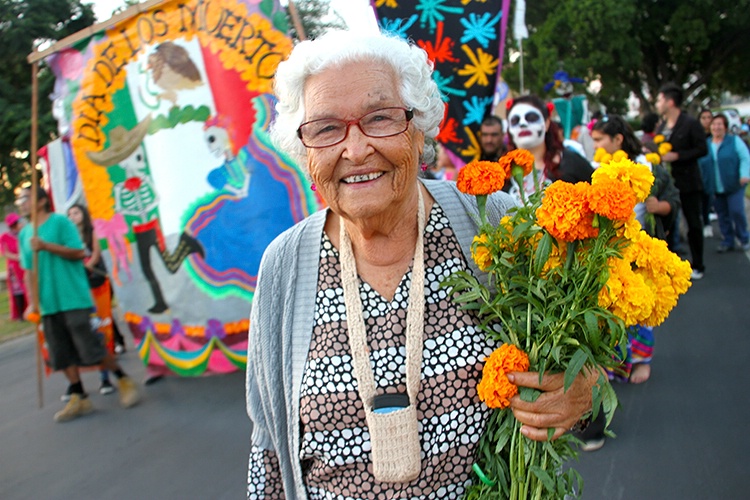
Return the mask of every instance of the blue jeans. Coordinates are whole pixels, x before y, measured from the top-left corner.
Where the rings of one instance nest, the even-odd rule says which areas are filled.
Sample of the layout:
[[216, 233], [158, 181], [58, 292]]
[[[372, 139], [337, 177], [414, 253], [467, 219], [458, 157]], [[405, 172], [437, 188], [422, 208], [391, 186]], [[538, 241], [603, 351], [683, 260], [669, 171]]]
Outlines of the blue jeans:
[[722, 245], [731, 248], [735, 246], [735, 238], [739, 240], [742, 245], [747, 244], [750, 237], [748, 233], [747, 220], [745, 212], [744, 199], [745, 189], [740, 189], [732, 194], [720, 193], [715, 194], [714, 205], [717, 213], [719, 226], [722, 236]]

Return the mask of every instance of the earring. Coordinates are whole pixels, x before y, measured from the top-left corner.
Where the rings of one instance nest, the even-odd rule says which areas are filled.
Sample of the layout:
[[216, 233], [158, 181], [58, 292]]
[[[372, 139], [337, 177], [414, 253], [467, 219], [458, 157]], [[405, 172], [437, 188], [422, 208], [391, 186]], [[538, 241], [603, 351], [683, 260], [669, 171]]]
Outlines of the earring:
[[428, 168], [428, 166], [425, 162], [421, 163], [421, 167], [420, 167], [422, 172], [425, 172]]
[[317, 187], [315, 183], [313, 181], [310, 186], [311, 190], [315, 192], [316, 190], [317, 192]]

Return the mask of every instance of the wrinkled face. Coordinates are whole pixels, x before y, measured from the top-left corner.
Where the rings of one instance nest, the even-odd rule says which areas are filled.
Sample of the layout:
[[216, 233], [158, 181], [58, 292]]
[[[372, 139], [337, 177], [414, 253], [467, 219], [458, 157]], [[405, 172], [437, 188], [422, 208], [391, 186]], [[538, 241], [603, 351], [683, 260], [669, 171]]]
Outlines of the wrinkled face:
[[503, 134], [502, 127], [498, 124], [493, 124], [489, 125], [482, 125], [480, 129], [481, 147], [483, 152], [488, 155], [496, 155], [501, 150], [503, 143]]
[[710, 126], [710, 130], [713, 137], [717, 137], [721, 138], [725, 136], [727, 131], [724, 121], [720, 118], [716, 118], [711, 121]]
[[596, 148], [603, 148], [608, 154], [613, 154], [620, 149], [623, 141], [623, 137], [621, 133], [613, 137], [599, 130], [592, 130], [591, 136]]
[[517, 147], [527, 149], [536, 147], [543, 143], [545, 134], [548, 124], [543, 117], [542, 112], [535, 107], [525, 103], [521, 103], [512, 108], [508, 117], [509, 125], [509, 132], [513, 140]]
[[709, 111], [705, 111], [701, 113], [699, 118], [700, 122], [706, 132], [710, 130], [710, 126], [713, 116], [713, 114]]
[[83, 215], [81, 211], [78, 207], [71, 207], [67, 213], [68, 217], [74, 224], [78, 225], [82, 223], [83, 219]]
[[[332, 211], [350, 220], [365, 219], [387, 215], [404, 203], [416, 187], [420, 156], [424, 145], [424, 136], [411, 122], [405, 132], [391, 137], [372, 138], [364, 135], [356, 124], [349, 125], [347, 137], [340, 143], [324, 148], [307, 148], [307, 163], [310, 175], [319, 193], [328, 204]], [[329, 68], [307, 79], [304, 89], [305, 122], [326, 118], [333, 118], [346, 121], [357, 120], [367, 113], [386, 107], [405, 107], [398, 90], [399, 77], [389, 66], [382, 62], [362, 61]]]
[[226, 152], [230, 150], [229, 143], [229, 137], [227, 132], [224, 128], [216, 126], [210, 126], [204, 132], [204, 137], [210, 151], [214, 156], [219, 157], [223, 155]]
[[128, 175], [132, 176], [136, 176], [140, 174], [145, 174], [146, 170], [146, 162], [144, 149], [142, 144], [137, 147], [137, 149], [127, 158], [120, 162], [120, 166], [125, 169]]

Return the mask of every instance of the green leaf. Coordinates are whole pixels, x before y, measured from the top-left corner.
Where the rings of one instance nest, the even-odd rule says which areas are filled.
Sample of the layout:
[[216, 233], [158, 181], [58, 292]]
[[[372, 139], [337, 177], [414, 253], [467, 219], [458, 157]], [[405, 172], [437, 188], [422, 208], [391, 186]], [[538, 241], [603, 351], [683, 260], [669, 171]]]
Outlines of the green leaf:
[[554, 482], [552, 478], [547, 471], [536, 465], [531, 465], [530, 469], [537, 478], [541, 481], [544, 486], [546, 490], [551, 492], [555, 491]]
[[564, 381], [564, 390], [567, 391], [570, 387], [588, 358], [587, 354], [582, 349], [578, 349], [573, 356], [565, 372]]
[[534, 259], [534, 271], [536, 275], [539, 275], [544, 266], [547, 262], [551, 252], [553, 239], [551, 235], [545, 231], [537, 247]]
[[529, 387], [519, 386], [519, 394], [522, 400], [528, 402], [535, 402], [541, 394], [541, 391]]

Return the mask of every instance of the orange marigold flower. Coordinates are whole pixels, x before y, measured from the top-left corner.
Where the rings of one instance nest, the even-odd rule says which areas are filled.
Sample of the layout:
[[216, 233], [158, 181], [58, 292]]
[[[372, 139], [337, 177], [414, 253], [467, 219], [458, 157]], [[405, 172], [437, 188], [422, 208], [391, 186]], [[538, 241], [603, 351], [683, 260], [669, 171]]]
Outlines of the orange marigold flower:
[[588, 238], [596, 237], [598, 233], [598, 228], [593, 227], [594, 213], [588, 205], [587, 193], [591, 186], [587, 183], [582, 182], [575, 184], [560, 181], [556, 181], [546, 188], [542, 204], [536, 211], [537, 220], [538, 224], [549, 232], [556, 239], [568, 242]]
[[474, 237], [471, 249], [472, 257], [475, 262], [481, 271], [486, 271], [492, 263], [492, 255], [489, 248], [486, 245], [488, 241], [488, 238], [486, 234], [482, 234]]
[[514, 165], [519, 167], [523, 170], [522, 177], [528, 175], [534, 169], [535, 161], [533, 154], [527, 150], [523, 149], [516, 149], [505, 154], [499, 161], [500, 164], [508, 177], [512, 175], [512, 169]]
[[529, 359], [527, 354], [512, 344], [504, 344], [487, 357], [482, 373], [482, 379], [477, 388], [478, 396], [489, 408], [507, 408], [510, 404], [510, 399], [518, 393], [518, 387], [510, 382], [507, 377], [507, 373], [515, 371], [521, 372], [529, 370]]
[[497, 162], [481, 161], [476, 160], [469, 163], [458, 172], [457, 181], [457, 187], [462, 192], [471, 195], [487, 195], [501, 190], [505, 183], [506, 175], [504, 170]]
[[632, 214], [637, 201], [634, 193], [625, 182], [611, 179], [602, 179], [602, 181], [592, 185], [588, 192], [588, 202], [590, 209], [594, 212], [611, 220], [625, 221], [629, 219]]

